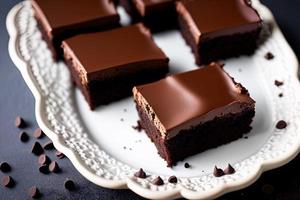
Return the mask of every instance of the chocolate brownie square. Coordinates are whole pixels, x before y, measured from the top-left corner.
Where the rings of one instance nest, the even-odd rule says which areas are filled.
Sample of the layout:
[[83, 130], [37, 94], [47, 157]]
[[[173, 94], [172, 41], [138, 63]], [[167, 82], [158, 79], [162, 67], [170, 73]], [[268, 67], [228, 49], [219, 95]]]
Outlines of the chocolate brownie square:
[[77, 34], [96, 31], [105, 30], [120, 26], [119, 23], [119, 17], [114, 4], [111, 0], [87, 0], [89, 1], [81, 0], [31, 0], [35, 17], [46, 41], [53, 54], [54, 58], [59, 58], [62, 52], [60, 48], [61, 41]]
[[176, 0], [120, 0], [121, 5], [124, 7], [127, 12], [131, 17], [133, 23], [138, 22], [143, 22], [147, 26], [154, 32], [165, 31], [163, 30], [173, 29], [177, 27], [177, 16], [175, 4]]
[[217, 63], [213, 63], [207, 66], [196, 70], [174, 75], [153, 83], [134, 87], [133, 92], [134, 98], [142, 126], [151, 140], [155, 145], [161, 157], [167, 161], [168, 166], [172, 166], [187, 157], [235, 140], [241, 137], [251, 130], [251, 123], [255, 113], [255, 101], [250, 97], [248, 92], [242, 85], [237, 83], [223, 70], [221, 65]]
[[257, 47], [257, 43], [262, 27], [262, 21], [257, 11], [251, 6], [251, 0], [184, 0], [177, 3], [177, 8], [180, 28], [183, 36], [188, 44], [190, 45], [195, 56], [196, 62], [198, 64], [209, 64], [210, 62], [241, 55], [252, 55]]
[[131, 95], [133, 86], [150, 82], [163, 78], [168, 72], [168, 64], [169, 60], [159, 47], [155, 43], [152, 38], [150, 31], [141, 24], [136, 24], [131, 26], [119, 28], [113, 30], [95, 33], [85, 34], [79, 35], [63, 41], [62, 45], [64, 52], [64, 57], [71, 71], [73, 79], [84, 95], [92, 110], [99, 105], [107, 104]]

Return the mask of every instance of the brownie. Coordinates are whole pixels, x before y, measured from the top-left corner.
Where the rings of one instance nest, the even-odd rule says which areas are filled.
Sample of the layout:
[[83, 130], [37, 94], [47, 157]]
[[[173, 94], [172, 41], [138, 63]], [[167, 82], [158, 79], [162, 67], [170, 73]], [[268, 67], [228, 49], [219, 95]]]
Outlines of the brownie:
[[168, 64], [169, 60], [159, 47], [153, 41], [150, 31], [141, 24], [136, 24], [131, 26], [119, 28], [113, 30], [95, 33], [83, 34], [63, 41], [62, 45], [64, 52], [64, 57], [70, 69], [73, 79], [84, 95], [92, 110], [99, 105], [107, 104], [125, 97], [130, 96], [133, 86], [154, 81], [165, 77], [168, 70]]
[[34, 15], [37, 20], [38, 25], [41, 30], [43, 37], [47, 43], [53, 54], [54, 58], [60, 58], [62, 51], [60, 48], [61, 41], [75, 35], [82, 33], [105, 30], [120, 26], [119, 23], [119, 17], [114, 4], [111, 0], [87, 0], [89, 1], [81, 0], [31, 0], [34, 11]]
[[262, 27], [262, 21], [257, 11], [251, 6], [251, 0], [184, 0], [177, 3], [178, 19], [181, 32], [186, 41], [191, 47], [198, 65], [205, 64], [209, 64], [210, 62], [242, 55], [250, 55], [255, 52]]
[[155, 144], [160, 156], [167, 161], [168, 166], [172, 166], [187, 157], [232, 141], [238, 139], [251, 130], [251, 123], [255, 113], [255, 101], [250, 97], [248, 92], [242, 85], [237, 83], [223, 70], [221, 65], [217, 63], [213, 63], [199, 69], [171, 76], [156, 82], [134, 87], [133, 92], [134, 98], [142, 126], [151, 140]]
[[154, 32], [158, 32], [170, 29], [173, 29], [177, 27], [177, 15], [175, 3], [178, 0], [120, 0], [121, 5], [124, 7], [127, 12], [131, 17], [133, 23], [138, 22], [143, 22], [147, 26]]

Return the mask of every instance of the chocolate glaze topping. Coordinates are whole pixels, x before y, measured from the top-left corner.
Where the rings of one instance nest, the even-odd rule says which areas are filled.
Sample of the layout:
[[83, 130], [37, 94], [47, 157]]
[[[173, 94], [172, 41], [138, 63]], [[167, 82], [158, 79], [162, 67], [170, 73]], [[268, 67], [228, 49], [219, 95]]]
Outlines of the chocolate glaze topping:
[[244, 0], [183, 0], [182, 3], [177, 3], [177, 9], [189, 22], [190, 28], [196, 38], [194, 38], [198, 41], [201, 35], [201, 39], [213, 39], [213, 38], [237, 33], [241, 33], [248, 32], [254, 30], [261, 25], [261, 21], [262, 21], [257, 12], [253, 7]]
[[122, 70], [121, 67], [127, 65], [137, 63], [144, 61], [152, 61], [164, 59], [168, 63], [168, 59], [159, 47], [155, 44], [149, 31], [149, 30], [140, 23], [138, 24], [103, 32], [80, 35], [69, 39], [63, 42], [63, 46], [65, 54], [75, 54], [84, 70], [88, 75], [89, 77], [100, 71], [111, 70], [116, 70], [114, 71]]
[[161, 135], [165, 134], [167, 139], [176, 135], [180, 130], [190, 128], [191, 126], [211, 120], [216, 117], [231, 113], [235, 113], [239, 112], [246, 107], [254, 107], [255, 102], [250, 97], [248, 93], [240, 84], [236, 84], [228, 74], [224, 72], [220, 64], [216, 63], [213, 63], [208, 66], [192, 71], [171, 76], [156, 82], [136, 87], [134, 90], [135, 100], [137, 93], [141, 94], [151, 108], [154, 112], [157, 118], [167, 131]]
[[84, 23], [86, 22], [90, 22], [111, 16], [115, 16], [118, 20], [119, 17], [115, 8], [113, 1], [109, 0], [87, 0], [89, 1], [81, 0], [32, 0], [33, 7], [34, 7], [37, 14], [42, 20], [48, 28], [48, 30], [56, 31], [60, 31], [59, 29], [66, 27], [71, 25]]

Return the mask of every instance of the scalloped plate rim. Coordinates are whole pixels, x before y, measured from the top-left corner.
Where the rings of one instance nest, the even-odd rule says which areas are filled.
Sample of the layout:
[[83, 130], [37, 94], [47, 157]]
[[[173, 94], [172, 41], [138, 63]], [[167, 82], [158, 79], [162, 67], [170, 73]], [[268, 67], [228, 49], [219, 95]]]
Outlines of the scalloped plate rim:
[[[48, 127], [47, 123], [43, 118], [43, 113], [42, 109], [43, 105], [43, 98], [31, 73], [28, 64], [19, 55], [16, 48], [17, 36], [17, 32], [14, 21], [16, 15], [24, 2], [20, 2], [11, 9], [7, 16], [6, 24], [9, 35], [9, 43], [8, 48], [9, 54], [12, 60], [21, 73], [23, 78], [33, 94], [35, 99], [35, 114], [37, 122], [40, 127], [51, 140], [53, 141], [55, 148], [65, 154], [70, 160], [75, 168], [87, 179], [97, 185], [108, 188], [115, 189], [122, 189], [127, 188], [140, 195], [147, 198], [157, 199], [174, 198], [183, 197], [193, 199], [200, 199], [215, 198], [227, 193], [247, 187], [257, 180], [263, 172], [280, 167], [295, 158], [300, 151], [300, 142], [297, 148], [291, 149], [284, 155], [278, 158], [268, 162], [259, 162], [260, 166], [255, 166], [256, 168], [248, 177], [242, 180], [235, 181], [234, 183], [228, 184], [223, 184], [221, 186], [207, 192], [194, 192], [183, 188], [177, 187], [169, 191], [152, 191], [141, 187], [129, 178], [120, 181], [110, 180], [98, 176], [85, 167], [75, 152], [65, 145], [63, 140]], [[287, 42], [274, 20], [275, 27], [282, 38], [282, 42], [284, 42], [288, 53], [293, 59], [289, 61], [294, 68], [295, 78], [297, 78], [298, 61], [295, 54]], [[273, 14], [262, 4], [259, 6], [264, 6], [271, 16]]]

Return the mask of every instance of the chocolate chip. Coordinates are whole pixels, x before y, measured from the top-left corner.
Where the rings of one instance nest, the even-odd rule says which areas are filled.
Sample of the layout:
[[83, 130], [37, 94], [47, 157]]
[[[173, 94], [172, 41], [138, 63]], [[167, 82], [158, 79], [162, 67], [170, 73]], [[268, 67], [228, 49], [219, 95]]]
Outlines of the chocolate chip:
[[36, 155], [38, 156], [42, 154], [44, 151], [42, 147], [39, 142], [35, 142], [32, 147], [31, 152]]
[[168, 182], [176, 184], [174, 183], [178, 183], [176, 182], [178, 181], [176, 176], [171, 176], [170, 178], [169, 176]]
[[33, 136], [38, 139], [39, 139], [43, 137], [44, 136], [44, 132], [39, 128], [38, 128], [34, 131]]
[[184, 162], [184, 167], [186, 168], [190, 168], [190, 164], [186, 162], [185, 164]]
[[283, 93], [280, 93], [278, 96], [281, 98], [282, 96], [283, 98]]
[[267, 52], [265, 55], [265, 59], [270, 60], [271, 60], [275, 57], [274, 56], [271, 52]]
[[28, 194], [31, 198], [35, 198], [36, 199], [40, 197], [40, 193], [39, 189], [35, 186], [33, 186], [28, 189]]
[[134, 126], [131, 127], [139, 132], [140, 132], [144, 129], [143, 128], [141, 124], [141, 121], [139, 120], [138, 119], [137, 124], [138, 125]]
[[284, 83], [284, 82], [276, 80], [275, 79], [274, 84], [278, 87], [279, 87], [283, 85]]
[[19, 116], [17, 116], [15, 120], [15, 126], [19, 128], [24, 128], [25, 126], [25, 121]]
[[216, 167], [218, 166], [215, 166], [214, 171], [213, 173], [215, 177], [220, 177], [224, 175], [224, 171], [222, 169], [218, 168]]
[[55, 155], [60, 159], [61, 159], [65, 157], [65, 155], [59, 151], [56, 151]]
[[244, 139], [248, 139], [248, 136], [245, 136]]
[[39, 172], [44, 174], [48, 174], [49, 172], [48, 165], [41, 165], [39, 168]]
[[236, 173], [235, 172], [235, 170], [229, 163], [227, 167], [224, 171], [224, 173], [227, 175]]
[[12, 177], [8, 176], [4, 176], [2, 179], [2, 185], [9, 188], [13, 187], [15, 184], [15, 183]]
[[66, 189], [70, 191], [75, 190], [75, 185], [73, 181], [69, 179], [67, 179], [64, 183], [65, 190]]
[[49, 141], [47, 142], [43, 145], [43, 148], [46, 150], [53, 150], [54, 148], [53, 142], [51, 141]]
[[38, 159], [38, 163], [41, 165], [48, 165], [51, 161], [49, 157], [47, 155], [43, 154], [41, 155], [40, 155]]
[[20, 141], [25, 142], [27, 142], [29, 139], [29, 137], [27, 133], [23, 131], [22, 131], [19, 136]]
[[153, 184], [159, 186], [164, 184], [164, 182], [159, 175], [158, 177], [153, 180]]
[[139, 178], [143, 178], [143, 179], [147, 177], [146, 173], [144, 172], [142, 168], [140, 168], [139, 171], [138, 170], [135, 174], [134, 172], [134, 176], [138, 177]]
[[283, 120], [281, 120], [277, 122], [276, 127], [278, 129], [285, 129], [287, 127], [287, 123]]
[[0, 165], [0, 171], [4, 173], [12, 171], [11, 170], [11, 166], [6, 162], [2, 162]]
[[50, 165], [49, 166], [49, 171], [55, 173], [59, 172], [60, 170], [60, 169], [57, 162], [56, 161], [52, 161]]

